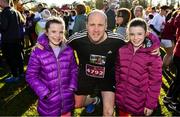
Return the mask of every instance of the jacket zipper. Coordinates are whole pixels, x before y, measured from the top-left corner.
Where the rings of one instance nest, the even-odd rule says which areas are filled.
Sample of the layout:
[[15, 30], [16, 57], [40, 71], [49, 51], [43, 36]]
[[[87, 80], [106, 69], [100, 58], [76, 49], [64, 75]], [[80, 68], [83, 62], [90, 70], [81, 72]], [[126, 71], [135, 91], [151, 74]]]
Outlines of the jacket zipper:
[[128, 67], [128, 71], [127, 80], [129, 78], [129, 74], [130, 68], [131, 65], [133, 60], [136, 53], [136, 52], [137, 51], [133, 52], [133, 55], [131, 59], [130, 63]]
[[60, 66], [58, 58], [57, 59], [58, 71], [58, 80], [60, 85], [59, 90], [60, 88], [60, 91], [61, 103], [62, 101], [61, 105], [62, 107], [61, 110], [61, 114], [62, 112], [63, 104], [63, 98], [62, 100], [63, 97], [61, 93], [61, 87], [60, 74]]
[[[59, 91], [60, 91], [60, 97], [61, 97], [61, 101], [62, 103], [61, 103], [61, 107], [62, 107], [60, 111], [61, 111], [61, 113], [60, 114], [62, 114], [62, 111], [63, 109], [62, 109], [64, 107], [64, 104], [63, 104], [63, 96], [62, 96], [62, 93], [61, 93], [62, 91], [61, 91], [61, 87], [62, 85], [61, 85], [61, 79], [60, 79], [60, 62], [59, 59], [58, 59], [60, 55], [60, 53], [62, 52], [62, 50], [59, 52], [58, 57], [56, 58], [55, 53], [53, 52], [55, 58], [58, 66], [57, 67], [58, 67], [58, 81], [59, 81], [60, 87], [59, 87]], [[51, 48], [52, 49], [52, 48]], [[53, 50], [52, 51], [53, 51]]]

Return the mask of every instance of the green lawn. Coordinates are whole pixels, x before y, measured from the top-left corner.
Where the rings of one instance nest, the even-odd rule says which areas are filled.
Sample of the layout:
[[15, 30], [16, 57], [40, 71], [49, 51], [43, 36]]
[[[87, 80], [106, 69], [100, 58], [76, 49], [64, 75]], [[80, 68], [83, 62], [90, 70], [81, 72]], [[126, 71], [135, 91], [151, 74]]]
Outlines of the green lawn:
[[[0, 58], [0, 116], [38, 116], [38, 114], [36, 110], [37, 100], [37, 98], [33, 91], [30, 89], [25, 81], [25, 79], [21, 79], [21, 81], [17, 83], [12, 83], [8, 84], [4, 82], [4, 79], [9, 76], [8, 68], [4, 60], [3, 61], [1, 55]], [[159, 99], [159, 104], [158, 108], [154, 113], [153, 115], [156, 116], [173, 116], [178, 114], [172, 112], [168, 110], [164, 104], [163, 105], [162, 98], [166, 95], [167, 89], [168, 89], [171, 82], [174, 77], [174, 74], [166, 70], [163, 70], [163, 77], [162, 75], [163, 82]], [[89, 115], [82, 110], [84, 109], [76, 109], [74, 112], [74, 116], [82, 116]], [[94, 115], [101, 115], [101, 106], [98, 107], [97, 106], [95, 112], [90, 116]], [[27, 63], [28, 57], [27, 55], [25, 59], [27, 61], [24, 63]]]

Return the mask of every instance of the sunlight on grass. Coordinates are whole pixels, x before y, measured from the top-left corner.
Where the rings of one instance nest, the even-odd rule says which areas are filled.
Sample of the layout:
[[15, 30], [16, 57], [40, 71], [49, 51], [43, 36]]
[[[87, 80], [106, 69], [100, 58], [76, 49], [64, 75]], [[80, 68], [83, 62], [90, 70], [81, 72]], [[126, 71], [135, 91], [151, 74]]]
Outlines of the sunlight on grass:
[[13, 99], [14, 98], [25, 89], [27, 88], [27, 86], [26, 84], [23, 88], [19, 88], [15, 91], [14, 91], [12, 95], [10, 95], [3, 100], [7, 103]]
[[27, 65], [24, 66], [24, 71], [26, 71], [27, 67]]
[[162, 76], [162, 81], [165, 86], [169, 89], [170, 85], [169, 84], [164, 76]]
[[35, 103], [31, 105], [29, 109], [23, 114], [22, 115], [23, 117], [26, 116], [31, 116], [35, 117], [39, 115], [37, 111], [37, 100]]
[[164, 104], [163, 101], [163, 97], [166, 96], [166, 91], [165, 93], [164, 89], [161, 88], [160, 93], [159, 99], [159, 103], [161, 108], [161, 114], [165, 116], [172, 116], [172, 114], [167, 108]]
[[165, 77], [167, 77], [167, 78], [172, 80], [172, 79], [165, 71], [164, 74], [165, 72]]
[[82, 112], [85, 108], [78, 108], [74, 110], [74, 116], [76, 117], [80, 117], [80, 116]]
[[0, 83], [0, 89], [6, 84], [4, 83]]
[[9, 73], [6, 74], [1, 77], [0, 76], [0, 80], [4, 79], [5, 78], [9, 75], [11, 74]]
[[177, 75], [171, 71], [170, 70], [170, 74], [174, 77]]
[[[37, 111], [37, 105], [38, 101], [35, 102], [35, 103], [31, 105], [29, 109], [23, 114], [22, 113], [22, 117], [27, 116], [38, 116], [39, 115]], [[73, 116], [78, 117], [80, 117], [81, 114], [84, 109], [85, 108], [77, 108], [79, 109], [75, 109], [73, 115]]]
[[[166, 93], [162, 87], [160, 91], [159, 102], [161, 110], [161, 114], [167, 116], [172, 116], [172, 114], [167, 108], [164, 104], [163, 101], [163, 99], [166, 95]], [[162, 76], [162, 81], [165, 86], [169, 89], [170, 85], [169, 84], [164, 76]]]

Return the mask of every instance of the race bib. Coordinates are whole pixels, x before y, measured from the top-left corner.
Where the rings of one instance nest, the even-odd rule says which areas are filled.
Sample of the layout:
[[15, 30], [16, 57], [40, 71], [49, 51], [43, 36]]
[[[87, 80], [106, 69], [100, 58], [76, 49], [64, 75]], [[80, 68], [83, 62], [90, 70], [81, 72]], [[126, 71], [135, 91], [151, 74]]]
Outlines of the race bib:
[[105, 72], [105, 67], [92, 65], [88, 64], [86, 64], [86, 75], [89, 76], [96, 78], [104, 78]]

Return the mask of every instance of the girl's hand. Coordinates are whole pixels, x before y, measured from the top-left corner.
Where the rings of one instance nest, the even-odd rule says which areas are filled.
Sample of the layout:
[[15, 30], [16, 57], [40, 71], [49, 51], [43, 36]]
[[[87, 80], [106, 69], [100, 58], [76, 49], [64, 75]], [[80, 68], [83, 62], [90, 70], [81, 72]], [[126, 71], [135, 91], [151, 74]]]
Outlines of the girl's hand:
[[151, 109], [149, 109], [145, 107], [144, 110], [145, 117], [146, 116], [150, 116], [153, 112], [153, 110]]

